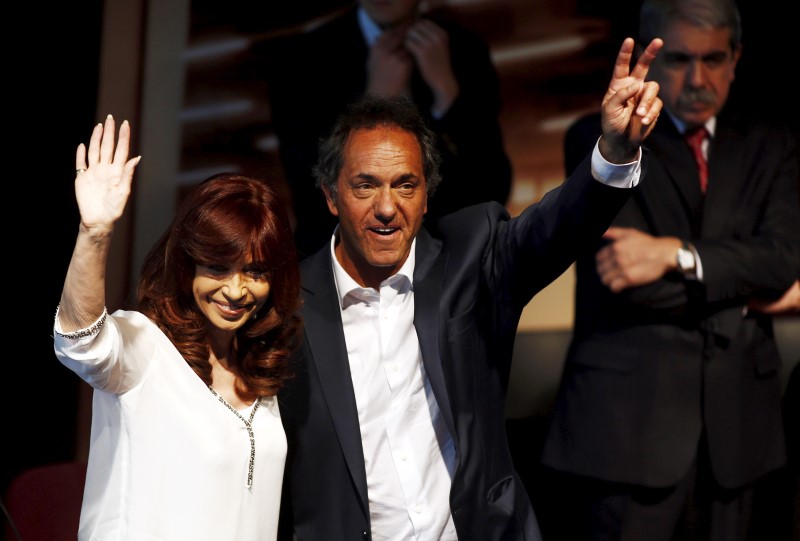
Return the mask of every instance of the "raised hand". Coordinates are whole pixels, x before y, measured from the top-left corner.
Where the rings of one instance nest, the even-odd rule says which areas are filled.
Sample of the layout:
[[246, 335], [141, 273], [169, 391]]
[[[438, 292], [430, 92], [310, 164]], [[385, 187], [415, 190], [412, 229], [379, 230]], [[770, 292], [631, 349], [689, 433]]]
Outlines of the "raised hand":
[[58, 312], [58, 320], [64, 332], [71, 332], [95, 324], [105, 312], [105, 292], [106, 262], [110, 248], [114, 224], [122, 214], [129, 195], [134, 170], [140, 159], [139, 155], [129, 160], [130, 130], [128, 122], [124, 121], [120, 127], [118, 140], [115, 146], [115, 121], [109, 114], [104, 123], [95, 126], [87, 149], [83, 143], [77, 147], [75, 163], [76, 170], [75, 191], [81, 218], [81, 224], [65, 280]]
[[608, 89], [603, 98], [601, 106], [602, 137], [600, 141], [600, 151], [605, 158], [613, 163], [626, 163], [635, 159], [640, 145], [652, 130], [661, 111], [662, 102], [658, 95], [659, 85], [654, 81], [646, 81], [646, 76], [653, 61], [663, 45], [663, 41], [659, 38], [653, 39], [639, 57], [633, 69], [630, 68], [634, 47], [634, 39], [626, 38], [623, 42], [617, 57]]
[[127, 121], [123, 121], [119, 130], [119, 137], [115, 146], [115, 122], [112, 116], [107, 115], [105, 125], [98, 123], [93, 130], [88, 149], [81, 142], [76, 151], [76, 169], [75, 190], [82, 226], [88, 230], [102, 233], [111, 231], [115, 222], [119, 219], [123, 212], [130, 192], [132, 178], [136, 166], [140, 160], [140, 156], [128, 160], [130, 140], [130, 128]]

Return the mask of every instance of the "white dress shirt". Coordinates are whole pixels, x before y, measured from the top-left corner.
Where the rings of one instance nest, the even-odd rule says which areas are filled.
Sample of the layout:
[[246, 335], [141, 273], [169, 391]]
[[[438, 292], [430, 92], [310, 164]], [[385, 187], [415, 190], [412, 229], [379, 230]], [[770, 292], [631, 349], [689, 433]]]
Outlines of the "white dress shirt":
[[357, 405], [367, 479], [372, 540], [457, 540], [449, 504], [449, 494], [455, 458], [455, 448], [425, 373], [414, 323], [413, 273], [415, 264], [414, 241], [408, 258], [399, 272], [381, 283], [379, 291], [359, 286], [343, 269], [333, 253], [335, 234], [331, 244], [335, 280], [338, 293], [353, 385]]

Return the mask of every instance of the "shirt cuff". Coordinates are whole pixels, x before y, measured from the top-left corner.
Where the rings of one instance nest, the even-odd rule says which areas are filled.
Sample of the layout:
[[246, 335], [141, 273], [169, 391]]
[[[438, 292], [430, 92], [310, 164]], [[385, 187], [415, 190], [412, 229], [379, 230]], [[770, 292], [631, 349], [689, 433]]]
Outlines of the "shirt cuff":
[[615, 164], [608, 161], [603, 157], [599, 150], [599, 138], [594, 147], [591, 158], [591, 168], [592, 176], [597, 180], [607, 185], [618, 188], [631, 188], [637, 186], [639, 182], [641, 174], [641, 148], [638, 153], [637, 158], [634, 162], [623, 164]]
[[703, 280], [703, 270], [701, 260], [698, 252], [694, 245], [690, 243], [690, 250], [692, 251], [695, 258], [695, 274], [692, 278], [700, 282], [704, 281]]
[[81, 377], [88, 381], [84, 376], [86, 370], [84, 366], [96, 365], [99, 359], [106, 359], [112, 351], [115, 333], [109, 332], [108, 327], [112, 318], [105, 310], [94, 324], [86, 328], [70, 333], [64, 333], [59, 323], [57, 310], [53, 329], [54, 347], [57, 357]]

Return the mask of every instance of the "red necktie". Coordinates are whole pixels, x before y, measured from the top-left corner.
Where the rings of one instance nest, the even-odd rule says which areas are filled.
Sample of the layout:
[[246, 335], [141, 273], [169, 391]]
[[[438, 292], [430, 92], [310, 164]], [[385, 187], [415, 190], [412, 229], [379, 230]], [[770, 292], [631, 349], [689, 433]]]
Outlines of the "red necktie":
[[700, 181], [701, 191], [705, 194], [708, 180], [708, 169], [707, 162], [702, 150], [702, 144], [707, 136], [707, 130], [703, 125], [686, 131], [684, 135], [693, 153], [697, 164]]

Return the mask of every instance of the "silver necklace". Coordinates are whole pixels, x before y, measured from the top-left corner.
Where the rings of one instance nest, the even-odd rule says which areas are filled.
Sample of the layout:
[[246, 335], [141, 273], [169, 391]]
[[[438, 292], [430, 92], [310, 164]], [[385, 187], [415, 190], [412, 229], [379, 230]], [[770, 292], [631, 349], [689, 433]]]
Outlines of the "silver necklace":
[[249, 419], [248, 421], [238, 412], [221, 396], [210, 386], [207, 386], [213, 395], [217, 397], [219, 401], [238, 417], [244, 424], [247, 430], [250, 442], [250, 454], [248, 470], [247, 483], [248, 490], [252, 488], [253, 480], [253, 475], [255, 455], [255, 439], [252, 427], [252, 423], [255, 414], [260, 404], [260, 397], [257, 398], [253, 406]]

